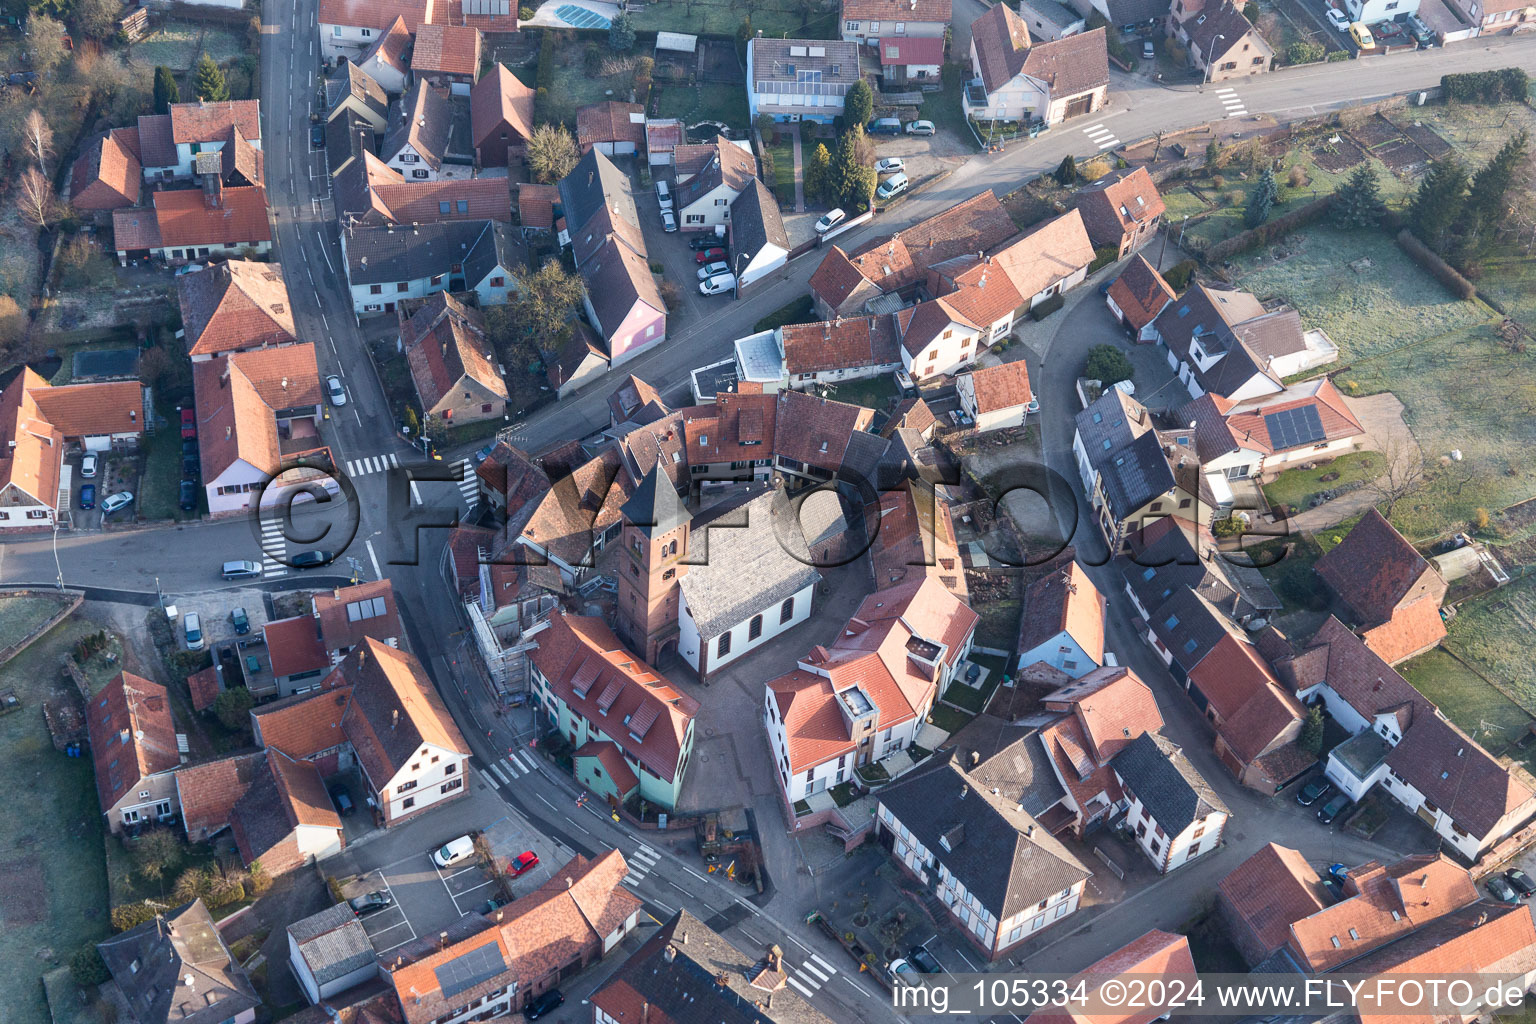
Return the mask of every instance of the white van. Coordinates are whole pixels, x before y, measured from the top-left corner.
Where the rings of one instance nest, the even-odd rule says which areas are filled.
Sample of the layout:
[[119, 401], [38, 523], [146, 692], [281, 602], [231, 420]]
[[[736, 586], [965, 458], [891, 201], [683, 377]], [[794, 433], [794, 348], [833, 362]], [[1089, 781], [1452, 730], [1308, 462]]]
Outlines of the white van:
[[876, 190], [876, 197], [882, 200], [888, 199], [906, 190], [909, 183], [908, 176], [904, 173], [897, 173], [883, 182]]
[[206, 645], [201, 628], [199, 613], [188, 613], [184, 620], [184, 626], [187, 649], [191, 651], [201, 650]]
[[451, 841], [435, 851], [431, 855], [432, 861], [439, 867], [447, 867], [470, 858], [474, 855], [474, 845], [471, 836], [465, 835]]
[[701, 282], [699, 286], [700, 292], [705, 295], [715, 295], [736, 289], [736, 276], [731, 273], [718, 273]]

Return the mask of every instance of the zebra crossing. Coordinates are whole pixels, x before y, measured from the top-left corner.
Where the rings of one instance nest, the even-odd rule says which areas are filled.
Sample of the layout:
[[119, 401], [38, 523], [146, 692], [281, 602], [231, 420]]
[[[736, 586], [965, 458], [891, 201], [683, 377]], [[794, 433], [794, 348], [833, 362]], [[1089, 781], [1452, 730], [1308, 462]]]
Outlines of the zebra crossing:
[[479, 492], [478, 478], [475, 472], [475, 466], [469, 459], [463, 459], [453, 465], [461, 477], [456, 484], [468, 507], [472, 510], [478, 502]]
[[537, 771], [537, 761], [533, 755], [523, 751], [514, 751], [507, 756], [488, 766], [486, 775], [496, 783], [509, 786], [518, 777]]
[[349, 477], [358, 477], [372, 474], [388, 469], [398, 468], [398, 456], [392, 453], [387, 455], [364, 457], [353, 460], [349, 460], [346, 464], [346, 471]]
[[286, 539], [283, 533], [283, 518], [260, 519], [262, 562], [262, 574], [264, 579], [285, 576], [288, 571], [287, 567], [278, 559], [286, 552]]
[[838, 970], [812, 952], [799, 968], [792, 968], [787, 977], [788, 983], [794, 986], [805, 998], [810, 999], [820, 987], [830, 981], [831, 977], [836, 974]]
[[659, 859], [659, 852], [643, 844], [628, 858], [629, 872], [621, 881], [631, 885], [638, 885], [656, 865]]
[[1120, 140], [1109, 130], [1104, 127], [1102, 123], [1098, 123], [1081, 129], [1097, 147], [1100, 151], [1112, 148], [1120, 144]]
[[1247, 113], [1244, 102], [1235, 93], [1235, 89], [1229, 87], [1216, 90], [1217, 97], [1224, 106], [1224, 116], [1228, 118], [1245, 116]]

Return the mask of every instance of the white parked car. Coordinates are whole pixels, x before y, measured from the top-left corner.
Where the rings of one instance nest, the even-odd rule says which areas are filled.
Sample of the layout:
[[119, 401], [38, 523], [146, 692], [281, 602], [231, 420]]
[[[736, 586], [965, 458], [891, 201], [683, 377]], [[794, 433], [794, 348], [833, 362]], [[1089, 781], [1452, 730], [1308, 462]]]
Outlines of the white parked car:
[[1341, 32], [1347, 32], [1350, 24], [1349, 18], [1345, 14], [1335, 7], [1330, 6], [1326, 8], [1326, 17], [1332, 27]]
[[103, 500], [100, 507], [103, 514], [111, 514], [124, 508], [133, 502], [134, 496], [132, 492], [123, 491], [112, 494]]
[[196, 613], [188, 613], [184, 619], [184, 625], [187, 650], [192, 651], [202, 650], [205, 645], [205, 640], [201, 628], [200, 616]]
[[664, 211], [669, 211], [673, 209], [673, 201], [668, 184], [663, 180], [658, 180], [655, 184], [655, 191], [660, 204], [660, 208]]
[[344, 406], [347, 402], [346, 392], [338, 375], [331, 375], [324, 378], [330, 403], [335, 406]]
[[884, 200], [894, 197], [907, 189], [909, 182], [907, 175], [900, 173], [889, 178], [877, 188], [876, 193], [877, 198]]
[[98, 467], [98, 455], [93, 452], [87, 452], [82, 456], [81, 463], [81, 474], [82, 478], [89, 479], [93, 478], [97, 475]]
[[904, 162], [901, 158], [895, 157], [888, 157], [877, 161], [874, 168], [877, 174], [884, 174], [898, 172], [904, 170]]
[[703, 281], [720, 274], [730, 273], [730, 268], [728, 264], [722, 261], [715, 261], [707, 264], [699, 269], [697, 273], [698, 280]]
[[907, 134], [930, 136], [934, 135], [936, 130], [934, 123], [928, 120], [916, 120], [906, 125], [905, 130]]
[[734, 290], [736, 286], [736, 280], [735, 275], [728, 272], [714, 275], [700, 283], [699, 288], [700, 292], [705, 295], [715, 295]]
[[661, 216], [664, 232], [669, 233], [675, 233], [678, 229], [677, 223], [674, 213], [670, 210], [662, 210]]
[[815, 223], [814, 230], [819, 234], [824, 234], [846, 219], [846, 213], [840, 208], [835, 208], [824, 215]]
[[432, 861], [439, 867], [447, 867], [473, 857], [474, 851], [473, 839], [466, 835], [451, 841], [433, 852], [431, 856]]

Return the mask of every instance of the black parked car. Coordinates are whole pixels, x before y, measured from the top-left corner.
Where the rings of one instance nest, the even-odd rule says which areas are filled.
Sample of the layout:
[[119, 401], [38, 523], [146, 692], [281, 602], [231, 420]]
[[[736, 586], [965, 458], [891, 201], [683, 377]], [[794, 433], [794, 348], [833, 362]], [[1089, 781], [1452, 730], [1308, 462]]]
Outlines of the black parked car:
[[326, 144], [324, 124], [317, 124], [312, 126], [310, 139], [312, 148], [316, 150], [324, 149]]
[[1316, 778], [1305, 785], [1298, 791], [1296, 799], [1301, 806], [1309, 806], [1330, 793], [1333, 788], [1332, 784], [1324, 778]]
[[197, 485], [191, 480], [185, 479], [180, 482], [179, 495], [179, 508], [184, 511], [195, 511], [198, 503]]
[[393, 905], [393, 898], [389, 893], [382, 891], [371, 891], [361, 896], [355, 897], [347, 902], [357, 916], [364, 916], [387, 908]]
[[200, 468], [200, 458], [196, 455], [184, 455], [182, 462], [182, 472], [184, 477], [195, 480], [200, 478], [201, 473]]
[[337, 785], [330, 788], [329, 793], [336, 807], [338, 814], [342, 816], [348, 816], [354, 812], [355, 806], [344, 786]]
[[1520, 896], [1510, 882], [1500, 875], [1492, 875], [1484, 883], [1487, 890], [1495, 899], [1505, 902], [1515, 902], [1519, 900]]
[[1510, 868], [1504, 873], [1504, 877], [1517, 892], [1522, 900], [1529, 900], [1536, 891], [1536, 882], [1532, 881], [1531, 877], [1519, 868]]
[[692, 238], [689, 242], [689, 248], [696, 252], [703, 251], [720, 246], [722, 240], [712, 233], [708, 233]]
[[327, 565], [334, 561], [336, 556], [333, 552], [322, 550], [310, 550], [295, 554], [291, 560], [291, 565], [296, 568], [313, 568]]
[[552, 989], [541, 994], [529, 1002], [524, 1011], [524, 1016], [527, 1021], [532, 1021], [556, 1009], [564, 1003], [564, 995], [557, 989]]
[[1349, 808], [1351, 802], [1348, 797], [1340, 793], [1335, 795], [1321, 808], [1316, 813], [1318, 820], [1324, 824], [1330, 824], [1345, 811]]
[[922, 946], [915, 946], [909, 951], [907, 959], [923, 973], [943, 973], [942, 968], [934, 956]]

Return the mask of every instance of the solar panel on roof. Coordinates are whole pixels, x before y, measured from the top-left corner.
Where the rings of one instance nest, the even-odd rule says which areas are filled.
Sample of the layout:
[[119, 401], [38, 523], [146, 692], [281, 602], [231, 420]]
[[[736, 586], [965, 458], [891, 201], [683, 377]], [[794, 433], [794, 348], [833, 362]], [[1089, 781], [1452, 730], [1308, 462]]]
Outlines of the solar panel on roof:
[[1267, 414], [1264, 418], [1266, 426], [1272, 444], [1278, 451], [1321, 442], [1326, 437], [1317, 409], [1313, 404]]
[[498, 945], [493, 942], [474, 949], [433, 969], [445, 999], [474, 987], [504, 972], [507, 968]]

